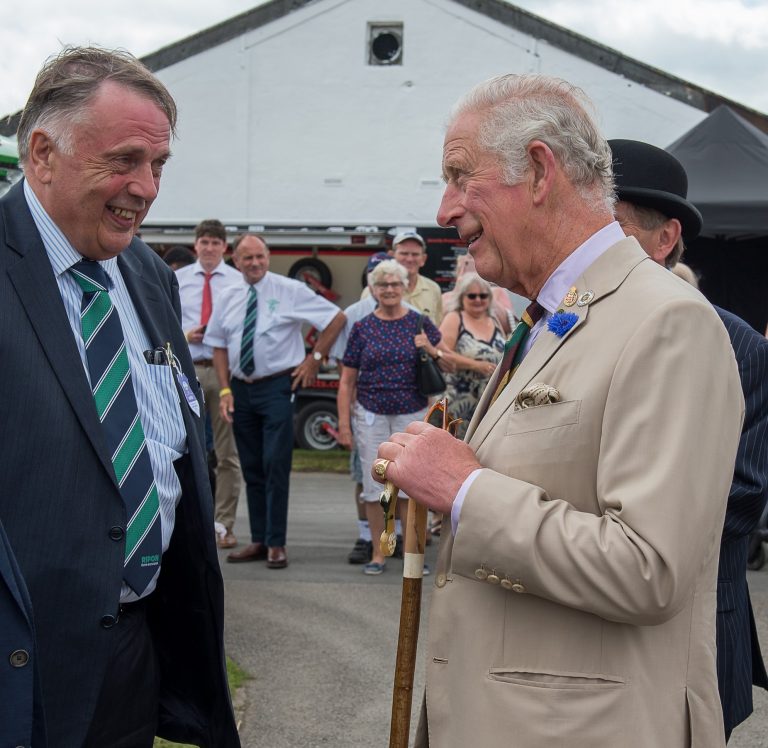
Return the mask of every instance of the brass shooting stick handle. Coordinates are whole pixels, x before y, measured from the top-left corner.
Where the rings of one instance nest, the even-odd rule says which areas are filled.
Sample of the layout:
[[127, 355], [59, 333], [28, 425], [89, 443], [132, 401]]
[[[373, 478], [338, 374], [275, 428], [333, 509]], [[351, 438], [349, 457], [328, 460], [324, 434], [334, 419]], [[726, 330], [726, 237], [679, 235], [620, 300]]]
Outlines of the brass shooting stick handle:
[[387, 480], [381, 493], [379, 501], [384, 511], [385, 519], [385, 527], [380, 537], [379, 543], [381, 552], [386, 557], [391, 557], [395, 551], [396, 543], [396, 535], [395, 522], [397, 501], [399, 490], [392, 481]]

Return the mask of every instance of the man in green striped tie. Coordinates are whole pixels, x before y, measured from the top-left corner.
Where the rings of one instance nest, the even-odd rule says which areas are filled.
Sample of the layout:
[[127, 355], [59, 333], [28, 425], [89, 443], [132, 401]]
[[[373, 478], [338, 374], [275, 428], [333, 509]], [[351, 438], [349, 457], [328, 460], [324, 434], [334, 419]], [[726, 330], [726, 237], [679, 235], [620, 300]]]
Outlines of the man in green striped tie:
[[17, 140], [26, 178], [0, 200], [0, 336], [4, 366], [0, 367], [0, 408], [3, 424], [14, 432], [0, 453], [0, 473], [10, 490], [0, 491], [0, 517], [28, 588], [34, 624], [34, 647], [14, 649], [14, 667], [34, 673], [36, 700], [32, 719], [0, 723], [1, 744], [126, 748], [151, 748], [155, 735], [211, 748], [238, 748], [239, 742], [226, 681], [223, 644], [223, 589], [214, 543], [213, 506], [203, 446], [202, 397], [181, 326], [178, 290], [174, 275], [135, 234], [157, 194], [176, 123], [176, 105], [166, 88], [133, 56], [90, 47], [66, 49], [42, 68], [21, 118]]

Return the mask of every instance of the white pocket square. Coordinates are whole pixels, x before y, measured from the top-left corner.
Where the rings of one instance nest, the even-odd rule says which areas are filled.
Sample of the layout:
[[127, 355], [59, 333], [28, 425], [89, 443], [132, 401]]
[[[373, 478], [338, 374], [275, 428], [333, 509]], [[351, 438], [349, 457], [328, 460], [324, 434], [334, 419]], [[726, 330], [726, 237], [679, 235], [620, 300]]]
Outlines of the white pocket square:
[[547, 384], [538, 382], [539, 383], [533, 383], [524, 388], [517, 396], [514, 403], [514, 411], [558, 402], [562, 399], [561, 398], [559, 391], [555, 388]]

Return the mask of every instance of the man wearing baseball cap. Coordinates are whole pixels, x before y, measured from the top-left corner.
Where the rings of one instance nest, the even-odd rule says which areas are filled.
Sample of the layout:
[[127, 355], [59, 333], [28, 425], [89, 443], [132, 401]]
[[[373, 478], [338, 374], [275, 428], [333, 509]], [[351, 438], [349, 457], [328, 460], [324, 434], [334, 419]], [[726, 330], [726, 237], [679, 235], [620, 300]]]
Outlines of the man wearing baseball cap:
[[404, 300], [430, 318], [438, 326], [442, 319], [442, 291], [437, 283], [419, 273], [427, 259], [426, 244], [423, 238], [413, 230], [401, 231], [394, 237], [392, 245], [393, 258], [406, 268], [408, 275], [408, 285], [405, 291]]
[[[750, 533], [755, 529], [766, 502], [768, 482], [768, 379], [768, 342], [745, 322], [728, 311], [715, 307], [729, 334], [738, 366], [746, 407], [745, 416], [726, 513], [719, 556], [716, 627], [718, 683], [727, 741], [733, 728], [748, 717], [752, 710], [752, 684], [768, 689], [768, 679], [760, 651], [746, 579], [746, 566]], [[687, 199], [687, 176], [681, 163], [669, 153], [646, 143], [630, 140], [610, 140], [618, 202], [615, 208], [616, 217], [626, 234], [635, 237], [649, 256], [658, 263], [671, 269], [678, 263], [684, 250], [684, 240], [694, 239], [702, 228], [702, 216]]]

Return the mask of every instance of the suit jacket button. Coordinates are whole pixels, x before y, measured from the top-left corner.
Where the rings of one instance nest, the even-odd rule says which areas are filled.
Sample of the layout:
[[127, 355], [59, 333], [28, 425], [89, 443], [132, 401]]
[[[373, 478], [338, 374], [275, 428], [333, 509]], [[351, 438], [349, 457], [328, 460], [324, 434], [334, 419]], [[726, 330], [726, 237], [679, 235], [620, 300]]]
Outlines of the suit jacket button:
[[475, 570], [474, 574], [477, 579], [482, 581], [486, 580], [488, 576], [488, 572], [482, 567]]
[[23, 667], [28, 664], [29, 660], [29, 654], [26, 650], [22, 649], [14, 650], [10, 655], [9, 660], [12, 667], [19, 668]]
[[523, 593], [526, 591], [524, 585], [519, 582], [517, 582], [511, 585], [512, 592], [513, 591], [517, 593]]
[[108, 535], [111, 540], [115, 541], [119, 541], [123, 538], [125, 533], [123, 529], [119, 526], [114, 526], [110, 528]]
[[487, 576], [487, 582], [493, 585], [496, 585], [500, 583], [500, 578], [494, 573], [492, 573]]
[[116, 624], [117, 620], [116, 616], [110, 615], [106, 615], [101, 618], [100, 624], [103, 628], [108, 629], [112, 627]]
[[445, 586], [447, 581], [446, 575], [443, 573], [439, 573], [436, 578], [435, 583], [438, 588], [441, 588]]

